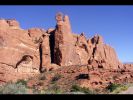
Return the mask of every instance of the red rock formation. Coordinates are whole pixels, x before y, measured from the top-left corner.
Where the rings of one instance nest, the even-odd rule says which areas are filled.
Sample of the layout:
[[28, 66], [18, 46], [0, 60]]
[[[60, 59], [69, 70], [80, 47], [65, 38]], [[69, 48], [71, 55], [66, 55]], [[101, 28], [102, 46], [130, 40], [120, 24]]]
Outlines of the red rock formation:
[[64, 66], [79, 64], [79, 61], [78, 56], [75, 51], [75, 44], [73, 40], [73, 35], [71, 31], [71, 28], [68, 16], [65, 15], [63, 19], [63, 15], [59, 13], [59, 14], [56, 15], [57, 25], [56, 24], [56, 29], [54, 35], [55, 33], [55, 39], [54, 54], [54, 63], [55, 63], [61, 66]]
[[7, 20], [1, 19], [0, 20], [0, 29], [5, 29], [9, 28], [9, 23], [8, 25]]
[[90, 53], [88, 45], [87, 40], [84, 34], [82, 32], [77, 38], [75, 49], [76, 49], [76, 53], [78, 54], [78, 58], [79, 58], [80, 65], [87, 65], [88, 64], [89, 54]]
[[124, 68], [123, 66], [123, 70], [128, 71], [133, 71], [133, 64], [125, 63], [127, 64], [123, 64]]
[[91, 43], [88, 44], [93, 46], [90, 47], [94, 48], [90, 50], [93, 50], [92, 54], [89, 60], [89, 64], [93, 65], [94, 62], [96, 62], [94, 66], [95, 67], [97, 66], [102, 67], [106, 69], [118, 69], [119, 66], [123, 67], [122, 66], [122, 64], [117, 57], [116, 53], [114, 49], [108, 45], [104, 44], [102, 37], [98, 35], [96, 35], [91, 39]]
[[3, 29], [10, 29], [8, 28], [13, 29], [20, 29], [20, 25], [19, 24], [16, 20], [12, 19], [4, 20], [6, 19], [0, 19], [0, 28]]
[[[15, 80], [21, 78], [27, 78], [39, 73], [40, 73], [40, 67], [41, 63], [43, 68], [44, 67], [49, 66], [47, 65], [51, 63], [50, 55], [49, 42], [49, 36], [46, 32], [46, 31], [36, 28], [31, 29], [27, 30], [21, 30], [17, 21], [7, 20], [0, 20], [0, 24], [3, 23], [4, 23], [2, 27], [7, 27], [5, 28], [0, 28], [0, 56], [1, 54], [0, 61], [0, 72], [3, 73], [2, 80], [5, 81]], [[39, 48], [41, 43], [42, 43], [42, 47], [41, 48], [43, 52], [42, 53], [42, 63], [40, 60], [40, 48]], [[9, 27], [8, 25], [7, 23], [9, 23]], [[1, 75], [0, 78], [1, 80]]]
[[55, 59], [54, 59], [56, 64], [63, 66], [74, 65], [87, 65], [88, 63], [92, 65], [97, 68], [100, 67], [106, 68], [107, 69], [109, 68], [116, 69], [121, 66], [122, 68], [122, 65], [118, 59], [116, 54], [113, 48], [105, 44], [104, 44], [102, 36], [98, 35], [96, 35], [92, 38], [87, 40], [84, 34], [85, 33], [81, 33], [81, 35], [72, 34], [72, 32], [70, 22], [68, 16], [64, 16], [64, 18], [63, 19], [63, 15], [60, 13], [56, 15], [56, 17], [57, 23], [55, 31], [55, 50], [54, 55], [55, 53]]
[[8, 19], [10, 20], [7, 20], [7, 24], [8, 23], [10, 28], [15, 29], [20, 29], [20, 25], [19, 24], [16, 20], [12, 19]]
[[87, 40], [84, 33], [82, 33], [79, 35], [72, 33], [72, 31], [69, 18], [66, 14], [64, 17], [61, 13], [56, 14], [56, 19], [57, 23], [55, 29], [49, 28], [51, 29], [45, 30], [37, 28], [33, 28], [26, 30], [21, 29], [19, 23], [15, 20], [7, 20], [1, 19], [0, 22], [0, 56], [1, 54], [0, 61], [0, 81], [4, 82], [21, 78], [27, 78], [39, 73], [45, 70], [53, 70], [65, 66], [79, 65], [78, 66], [84, 65], [88, 65], [92, 67], [96, 72], [96, 70], [105, 69], [119, 70], [121, 69], [126, 70], [131, 68], [124, 66], [124, 68], [122, 64], [118, 59], [116, 53], [114, 49], [108, 45], [104, 44], [103, 38], [99, 35], [95, 35], [94, 37], [90, 38]]
[[33, 42], [38, 45], [39, 50], [40, 54], [40, 67], [45, 68], [49, 66], [51, 62], [50, 48], [49, 45], [50, 45], [49, 42], [49, 34], [46, 33], [46, 31], [38, 28], [33, 28], [28, 30], [29, 33], [28, 33], [30, 37], [31, 37]]

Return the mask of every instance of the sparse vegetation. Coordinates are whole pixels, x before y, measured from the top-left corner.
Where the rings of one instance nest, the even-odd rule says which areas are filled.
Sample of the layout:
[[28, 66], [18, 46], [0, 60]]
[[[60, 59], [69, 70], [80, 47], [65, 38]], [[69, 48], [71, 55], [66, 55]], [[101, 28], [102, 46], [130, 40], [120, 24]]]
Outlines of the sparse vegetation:
[[8, 82], [10, 83], [8, 83], [5, 85], [0, 87], [0, 94], [27, 94], [28, 92], [28, 88], [27, 88], [25, 84], [24, 86], [24, 84], [20, 82], [16, 83]]
[[71, 89], [71, 92], [82, 92], [86, 94], [95, 94], [95, 92], [94, 91], [89, 89], [90, 88], [81, 87], [77, 85], [73, 85]]
[[46, 78], [45, 74], [41, 74], [39, 77], [39, 80], [46, 80]]
[[[66, 92], [63, 92], [62, 88], [57, 84], [56, 83], [52, 84], [46, 88], [39, 90], [39, 89], [34, 87], [32, 88], [28, 88], [27, 85], [27, 81], [25, 80], [18, 80], [16, 83], [10, 82], [4, 85], [5, 86], [0, 86], [0, 94], [62, 94]], [[117, 84], [113, 84], [113, 83], [109, 85], [106, 89], [105, 93], [113, 94], [117, 94], [128, 89], [129, 86], [132, 86], [127, 84], [125, 85]], [[74, 84], [76, 85], [72, 85], [72, 87], [70, 89], [70, 94], [71, 92], [77, 94], [75, 93], [91, 94], [95, 94], [99, 93], [100, 90], [92, 90], [88, 88], [83, 87], [79, 87], [81, 86]], [[59, 78], [60, 79], [61, 76], [55, 75], [54, 79], [55, 78], [54, 82], [55, 80], [56, 82]], [[43, 86], [42, 82], [39, 82], [38, 85]]]
[[41, 90], [36, 89], [32, 89], [33, 94], [40, 94], [41, 92]]
[[112, 94], [116, 94], [122, 92], [120, 91], [124, 91], [128, 89], [128, 86], [127, 85], [115, 84], [110, 84], [107, 88], [108, 91]]
[[52, 83], [54, 83], [54, 82], [59, 80], [60, 78], [61, 80], [62, 75], [58, 74], [54, 74], [56, 75], [52, 78]]
[[55, 84], [53, 85], [46, 90], [43, 91], [44, 94], [62, 94], [63, 92], [57, 84]]
[[107, 86], [107, 91], [108, 89], [111, 93], [112, 92], [121, 85], [117, 84], [111, 84]]
[[20, 84], [27, 86], [27, 82], [28, 81], [24, 80], [21, 79], [17, 81], [16, 84], [22, 83]]
[[[27, 81], [23, 80], [18, 80], [16, 83], [10, 82], [2, 86], [0, 86], [0, 94], [40, 94], [41, 92], [42, 91], [35, 88], [36, 87], [31, 88], [27, 87]], [[39, 82], [39, 85], [42, 85], [42, 82]]]

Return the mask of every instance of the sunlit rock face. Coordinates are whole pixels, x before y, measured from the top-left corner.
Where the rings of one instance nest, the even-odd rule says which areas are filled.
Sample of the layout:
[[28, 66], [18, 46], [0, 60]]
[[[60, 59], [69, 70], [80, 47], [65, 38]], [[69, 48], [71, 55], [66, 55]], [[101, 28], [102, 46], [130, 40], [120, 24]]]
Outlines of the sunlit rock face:
[[[39, 74], [41, 69], [42, 68], [45, 67], [51, 63], [49, 43], [49, 34], [47, 34], [45, 30], [37, 28], [27, 29], [29, 30], [23, 30], [19, 27], [19, 23], [17, 21], [13, 20], [0, 20], [0, 56], [1, 54], [0, 61], [0, 78], [2, 82], [6, 82], [11, 80], [15, 80], [23, 78], [28, 78], [35, 75], [35, 74]], [[40, 50], [44, 51], [40, 53]], [[42, 57], [40, 60], [40, 56]], [[40, 67], [41, 65], [41, 68]]]
[[19, 22], [13, 19], [0, 19], [0, 73], [0, 81], [1, 83], [5, 83], [12, 80], [13, 81], [20, 79], [28, 78], [45, 71], [48, 71], [52, 69], [57, 69], [64, 66], [79, 65], [90, 65], [95, 68], [112, 69], [116, 69], [123, 68], [123, 67], [122, 63], [118, 60], [116, 53], [114, 49], [108, 45], [104, 44], [103, 38], [99, 35], [95, 35], [94, 37], [88, 39], [85, 37], [85, 33], [78, 34], [74, 34], [71, 27], [70, 20], [68, 16], [61, 13], [57, 13], [55, 17], [56, 21], [56, 27], [54, 28], [50, 28], [47, 30], [42, 29], [38, 28], [31, 28], [27, 30], [22, 29], [20, 26]]
[[55, 54], [54, 58], [55, 58], [54, 62], [59, 65], [61, 66], [78, 65], [82, 65], [89, 64], [93, 65], [94, 63], [94, 67], [103, 66], [101, 67], [108, 68], [116, 69], [119, 67], [117, 66], [122, 66], [122, 65], [119, 61], [116, 54], [114, 49], [111, 47], [105, 44], [104, 44], [102, 36], [101, 36], [97, 34], [93, 37], [87, 40], [84, 33], [79, 34], [81, 35], [73, 34], [72, 32], [69, 17], [66, 15], [62, 16], [64, 15], [61, 13], [57, 13], [56, 17], [56, 21], [57, 21], [56, 27], [54, 35], [55, 39], [54, 42], [55, 40], [54, 54]]

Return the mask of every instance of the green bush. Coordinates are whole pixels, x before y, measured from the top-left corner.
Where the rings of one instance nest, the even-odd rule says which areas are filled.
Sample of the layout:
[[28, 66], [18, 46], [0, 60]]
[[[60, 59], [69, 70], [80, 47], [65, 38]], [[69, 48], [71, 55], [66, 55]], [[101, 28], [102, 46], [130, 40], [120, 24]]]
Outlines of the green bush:
[[119, 92], [124, 91], [128, 89], [128, 87], [126, 86], [121, 86], [119, 87], [111, 93], [116, 93], [114, 94], [119, 93], [121, 93]]
[[82, 92], [88, 94], [94, 94], [96, 93], [88, 88], [82, 87], [81, 87], [77, 85], [73, 85], [71, 88], [71, 92]]
[[111, 93], [113, 91], [121, 85], [118, 84], [111, 84], [107, 86], [107, 91], [108, 89]]
[[16, 83], [18, 84], [14, 83], [10, 83], [12, 82], [5, 84], [7, 85], [1, 86], [0, 87], [0, 94], [27, 94], [28, 92], [28, 90], [26, 86], [21, 83]]
[[110, 84], [107, 88], [108, 91], [109, 89], [109, 92], [114, 93], [118, 93], [122, 91], [124, 91], [128, 89], [128, 86], [119, 84], [112, 84], [114, 83]]
[[26, 86], [27, 86], [27, 81], [22, 79], [19, 80], [15, 83], [18, 84], [20, 83]]

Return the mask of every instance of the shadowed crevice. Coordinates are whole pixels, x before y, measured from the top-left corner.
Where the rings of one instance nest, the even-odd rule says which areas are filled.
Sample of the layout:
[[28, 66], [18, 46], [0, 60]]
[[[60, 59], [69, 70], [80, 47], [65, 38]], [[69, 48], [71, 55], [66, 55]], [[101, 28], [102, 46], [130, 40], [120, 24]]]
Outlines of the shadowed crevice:
[[55, 34], [54, 36], [55, 31], [52, 31], [50, 34], [49, 38], [50, 48], [51, 61], [51, 63], [55, 63], [54, 58], [55, 55], [54, 54], [55, 42]]
[[42, 53], [43, 55], [42, 47], [42, 43], [40, 43], [39, 47], [40, 59], [40, 64], [39, 71], [42, 72]]

